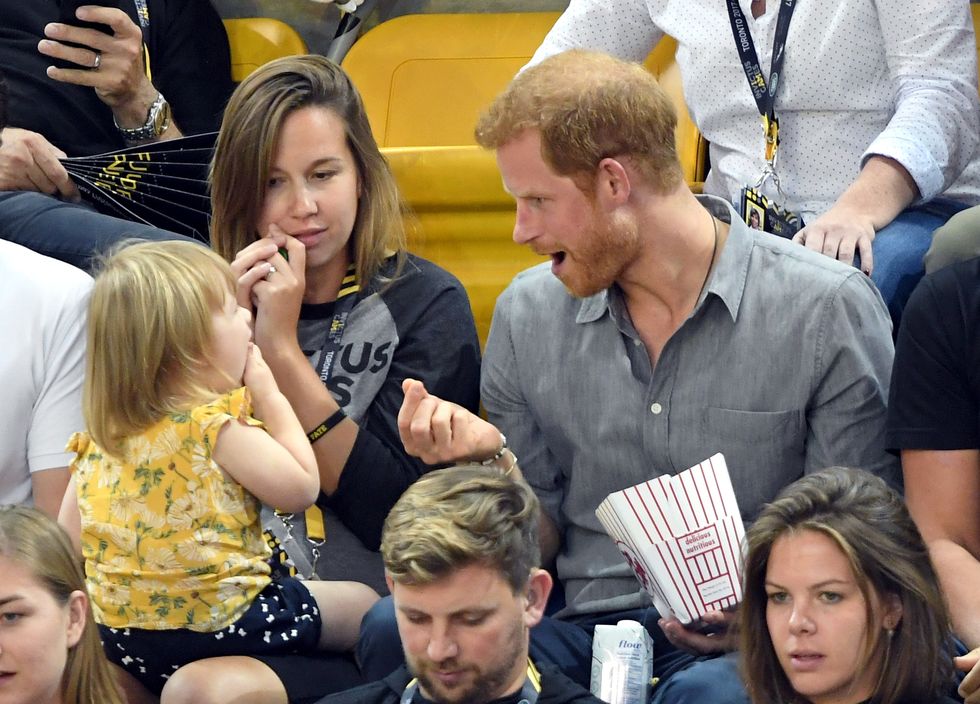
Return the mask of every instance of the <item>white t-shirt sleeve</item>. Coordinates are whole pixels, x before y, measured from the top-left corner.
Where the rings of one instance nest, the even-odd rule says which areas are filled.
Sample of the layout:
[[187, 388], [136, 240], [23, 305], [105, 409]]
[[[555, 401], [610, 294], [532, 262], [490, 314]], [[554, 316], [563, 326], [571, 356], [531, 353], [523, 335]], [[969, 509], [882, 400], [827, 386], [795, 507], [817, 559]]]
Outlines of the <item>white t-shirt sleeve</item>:
[[50, 325], [44, 330], [43, 353], [43, 372], [33, 410], [27, 445], [27, 458], [30, 472], [68, 465], [72, 456], [63, 449], [71, 434], [84, 429], [81, 406], [82, 386], [84, 381], [86, 352], [86, 312], [91, 280], [86, 277], [77, 279], [77, 283], [60, 291], [60, 300], [51, 300]]

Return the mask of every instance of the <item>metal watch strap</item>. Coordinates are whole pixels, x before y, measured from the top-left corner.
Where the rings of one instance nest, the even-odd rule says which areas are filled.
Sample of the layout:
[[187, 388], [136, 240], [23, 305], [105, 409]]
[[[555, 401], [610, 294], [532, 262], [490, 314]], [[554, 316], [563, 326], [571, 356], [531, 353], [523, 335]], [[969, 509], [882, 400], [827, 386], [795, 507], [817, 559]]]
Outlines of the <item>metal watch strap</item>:
[[[169, 106], [162, 93], [158, 93], [149, 109], [146, 122], [139, 128], [125, 128], [120, 126], [114, 116], [114, 124], [124, 139], [128, 142], [138, 142], [158, 138], [170, 125]], [[160, 119], [163, 112], [163, 120]]]

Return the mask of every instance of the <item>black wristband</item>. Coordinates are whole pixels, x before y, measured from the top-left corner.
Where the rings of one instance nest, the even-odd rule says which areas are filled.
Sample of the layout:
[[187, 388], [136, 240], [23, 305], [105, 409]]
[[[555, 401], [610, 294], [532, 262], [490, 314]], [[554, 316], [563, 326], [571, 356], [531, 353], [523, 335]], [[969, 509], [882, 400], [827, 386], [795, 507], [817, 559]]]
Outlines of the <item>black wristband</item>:
[[317, 426], [307, 433], [308, 440], [312, 444], [325, 435], [344, 420], [347, 416], [343, 409], [339, 409]]

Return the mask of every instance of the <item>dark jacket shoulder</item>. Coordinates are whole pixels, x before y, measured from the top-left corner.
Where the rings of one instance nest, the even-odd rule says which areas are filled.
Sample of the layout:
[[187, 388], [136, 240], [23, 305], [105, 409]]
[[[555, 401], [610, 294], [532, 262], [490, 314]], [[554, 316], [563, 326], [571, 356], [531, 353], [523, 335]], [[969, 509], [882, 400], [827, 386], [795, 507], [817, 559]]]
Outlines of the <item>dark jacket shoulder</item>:
[[411, 679], [411, 677], [404, 665], [381, 680], [373, 682], [341, 692], [329, 695], [317, 701], [316, 704], [397, 704], [401, 695]]

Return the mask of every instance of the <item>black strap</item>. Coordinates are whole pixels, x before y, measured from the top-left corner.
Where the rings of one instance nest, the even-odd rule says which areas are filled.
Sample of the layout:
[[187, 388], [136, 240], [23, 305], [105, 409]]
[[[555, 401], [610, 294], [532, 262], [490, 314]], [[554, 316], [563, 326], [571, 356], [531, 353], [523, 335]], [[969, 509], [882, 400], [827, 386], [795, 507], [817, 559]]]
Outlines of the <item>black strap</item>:
[[768, 84], [763, 74], [748, 25], [737, 0], [727, 0], [730, 21], [740, 60], [758, 108], [760, 115], [771, 120], [775, 118], [774, 101], [785, 54], [785, 45], [790, 21], [795, 5], [795, 0], [781, 0], [775, 33], [769, 78]]

